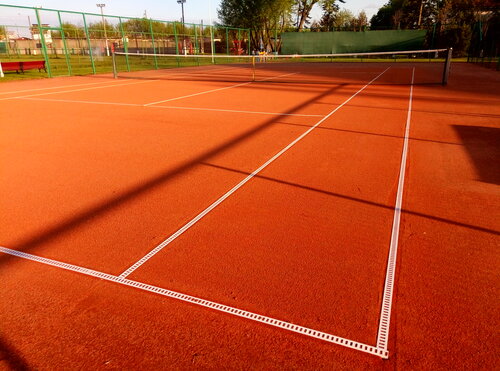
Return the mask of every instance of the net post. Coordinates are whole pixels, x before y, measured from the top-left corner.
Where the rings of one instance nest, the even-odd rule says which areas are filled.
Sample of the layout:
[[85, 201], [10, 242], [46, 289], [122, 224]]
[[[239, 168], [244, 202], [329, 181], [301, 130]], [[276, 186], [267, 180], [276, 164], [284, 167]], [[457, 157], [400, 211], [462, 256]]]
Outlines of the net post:
[[445, 62], [443, 74], [442, 84], [443, 86], [447, 85], [451, 67], [451, 63], [452, 57], [453, 48], [448, 48]]

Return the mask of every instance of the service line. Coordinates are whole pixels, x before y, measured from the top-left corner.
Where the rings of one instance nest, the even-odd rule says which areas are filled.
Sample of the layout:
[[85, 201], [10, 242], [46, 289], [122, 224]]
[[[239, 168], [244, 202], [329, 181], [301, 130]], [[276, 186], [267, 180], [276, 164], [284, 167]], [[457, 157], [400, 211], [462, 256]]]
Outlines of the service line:
[[[160, 101], [144, 104], [144, 106], [150, 106], [162, 103], [178, 100], [210, 93], [220, 91], [234, 88], [247, 85], [254, 83], [254, 81], [248, 81], [250, 82], [246, 82], [228, 86], [226, 87], [209, 90], [184, 96], [172, 98]], [[274, 79], [291, 75], [298, 74], [296, 73], [289, 73], [281, 75], [280, 75], [260, 80], [255, 81], [257, 82], [263, 82]]]
[[120, 277], [125, 278], [146, 262], [181, 235], [205, 216], [249, 181], [256, 175], [272, 163], [306, 136], [327, 119], [339, 110], [386, 72], [391, 67], [389, 67], [382, 72], [355, 93], [325, 116], [309, 129], [289, 144], [239, 183], [227, 192], [183, 226], [147, 254], [133, 264], [122, 273]]
[[39, 98], [17, 98], [19, 99], [37, 101], [45, 101], [54, 102], [69, 103], [84, 104], [107, 105], [127, 106], [138, 107], [157, 108], [161, 109], [186, 110], [209, 111], [219, 112], [252, 114], [261, 115], [284, 116], [309, 117], [322, 117], [325, 115], [311, 114], [293, 114], [289, 113], [269, 112], [256, 111], [236, 110], [214, 108], [192, 107], [168, 106], [144, 106], [143, 104], [129, 103], [110, 102], [88, 101], [71, 100], [61, 99]]
[[387, 351], [382, 350], [370, 345], [365, 344], [294, 324], [262, 315], [200, 298], [140, 282], [78, 266], [14, 250], [0, 246], [0, 252], [13, 256], [63, 269], [74, 272], [127, 286], [161, 295], [204, 307], [265, 324], [335, 344], [385, 358], [388, 356]]

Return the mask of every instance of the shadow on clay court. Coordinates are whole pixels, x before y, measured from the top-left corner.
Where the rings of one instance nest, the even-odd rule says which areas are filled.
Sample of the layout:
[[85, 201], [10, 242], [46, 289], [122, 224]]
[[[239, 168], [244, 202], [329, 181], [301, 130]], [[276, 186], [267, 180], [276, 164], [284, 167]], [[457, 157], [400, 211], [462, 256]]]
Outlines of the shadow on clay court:
[[452, 127], [460, 137], [465, 148], [474, 165], [480, 181], [497, 185], [500, 185], [500, 129], [493, 127], [475, 126], [453, 125]]
[[[25, 237], [24, 239], [12, 242], [7, 247], [28, 253], [58, 237], [73, 230], [82, 224], [100, 216], [126, 203], [131, 201], [149, 191], [161, 186], [186, 172], [193, 167], [209, 160], [213, 157], [231, 149], [258, 134], [274, 124], [282, 118], [280, 117], [273, 117], [261, 124], [248, 130], [217, 147], [206, 151], [176, 167], [156, 177], [152, 178], [147, 181], [130, 188], [126, 191], [114, 197], [108, 199], [54, 225], [33, 235]], [[326, 90], [319, 94], [289, 109], [286, 113], [291, 114], [297, 112], [320, 99], [334, 93], [344, 86], [339, 85]], [[3, 253], [0, 257], [0, 265], [4, 264], [15, 257]]]
[[0, 367], [3, 364], [8, 367], [6, 369], [16, 370], [21, 371], [26, 371], [31, 369], [23, 358], [15, 348], [9, 344], [4, 339], [0, 337]]

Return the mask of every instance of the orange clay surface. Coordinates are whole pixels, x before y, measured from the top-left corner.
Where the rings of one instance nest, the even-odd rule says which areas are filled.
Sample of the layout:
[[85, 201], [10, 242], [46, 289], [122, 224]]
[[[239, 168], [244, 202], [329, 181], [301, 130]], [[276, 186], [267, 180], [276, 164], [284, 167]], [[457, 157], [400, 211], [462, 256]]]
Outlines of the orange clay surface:
[[[498, 363], [500, 206], [500, 74], [472, 65], [454, 64], [449, 85], [414, 85], [410, 134], [387, 360], [325, 341], [167, 297], [0, 252], [0, 369], [339, 369], [494, 369]], [[113, 79], [106, 77], [76, 77], [0, 84], [0, 247], [118, 276], [359, 90], [386, 68], [376, 68], [327, 84], [168, 80], [151, 73], [148, 79]], [[385, 72], [377, 82], [367, 87], [179, 237], [130, 274], [127, 278], [266, 316], [376, 347], [410, 93], [411, 69], [403, 66]], [[294, 70], [290, 65], [285, 71], [267, 71], [267, 76], [279, 76]]]

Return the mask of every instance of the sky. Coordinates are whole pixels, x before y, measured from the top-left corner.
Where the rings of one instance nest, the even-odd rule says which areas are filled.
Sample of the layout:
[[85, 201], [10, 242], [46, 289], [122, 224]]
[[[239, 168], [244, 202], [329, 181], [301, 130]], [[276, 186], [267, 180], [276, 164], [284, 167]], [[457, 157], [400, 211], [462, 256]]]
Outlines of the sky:
[[[96, 7], [96, 3], [105, 3], [106, 6], [104, 10], [105, 14], [135, 17], [142, 17], [146, 11], [148, 17], [156, 19], [167, 20], [180, 20], [181, 16], [181, 7], [176, 0], [68, 0], [0, 0], [0, 3], [12, 5], [16, 5], [57, 9], [98, 13], [99, 9]], [[184, 6], [186, 22], [195, 23], [200, 23], [202, 19], [205, 24], [210, 23], [210, 14], [214, 21], [217, 21], [217, 9], [221, 0], [186, 0]], [[387, 0], [346, 0], [346, 4], [341, 4], [341, 7], [351, 10], [355, 15], [364, 9], [370, 19], [372, 15], [376, 13], [378, 8], [387, 2]], [[321, 16], [321, 10], [319, 6], [316, 6], [312, 14], [314, 18], [319, 19]], [[3, 17], [0, 14], [0, 24]], [[6, 13], [2, 8], [1, 13]]]

